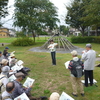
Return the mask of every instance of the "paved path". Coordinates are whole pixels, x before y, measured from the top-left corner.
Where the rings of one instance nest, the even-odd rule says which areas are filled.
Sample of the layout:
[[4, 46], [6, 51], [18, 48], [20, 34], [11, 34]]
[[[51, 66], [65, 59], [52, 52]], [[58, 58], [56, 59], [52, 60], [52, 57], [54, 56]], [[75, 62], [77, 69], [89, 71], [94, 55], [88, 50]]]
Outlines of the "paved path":
[[[38, 52], [48, 52], [46, 53], [51, 52], [47, 49], [41, 49], [41, 47], [36, 47], [29, 49], [29, 51]], [[58, 50], [57, 48], [57, 53], [69, 53], [73, 50], [65, 50], [67, 51], [63, 50]], [[81, 55], [83, 50], [85, 49], [82, 48], [79, 48], [75, 49], [78, 53], [80, 55]]]
[[[4, 43], [3, 42], [4, 46], [9, 44], [11, 43]], [[0, 47], [2, 47], [2, 43], [0, 43]]]

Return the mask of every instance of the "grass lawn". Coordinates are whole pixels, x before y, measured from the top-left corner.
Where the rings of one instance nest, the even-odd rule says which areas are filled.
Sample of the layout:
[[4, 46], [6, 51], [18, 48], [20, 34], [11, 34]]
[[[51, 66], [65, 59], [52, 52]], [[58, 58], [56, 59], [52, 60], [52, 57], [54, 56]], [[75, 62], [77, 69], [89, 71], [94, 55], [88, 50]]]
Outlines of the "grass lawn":
[[[50, 96], [51, 93], [56, 91], [57, 92], [60, 94], [64, 91], [65, 92], [70, 95], [71, 95], [72, 91], [72, 89], [70, 81], [70, 72], [66, 69], [65, 68], [64, 63], [67, 61], [72, 59], [71, 54], [65, 54], [57, 53], [56, 57], [57, 59], [57, 66], [52, 66], [51, 64], [51, 60], [50, 53], [44, 53], [34, 52], [28, 51], [29, 49], [34, 47], [43, 45], [43, 43], [49, 38], [41, 37], [38, 41], [38, 37], [36, 40], [36, 45], [32, 46], [25, 47], [21, 47], [9, 45], [8, 44], [9, 49], [10, 47], [9, 52], [16, 51], [15, 56], [16, 54], [16, 58], [17, 58], [24, 61], [24, 66], [27, 67], [28, 67], [32, 70], [29, 73], [29, 77], [34, 78], [35, 80], [35, 82], [33, 86], [32, 93], [33, 96]], [[80, 93], [78, 97], [75, 97], [71, 96], [76, 100], [100, 100], [100, 77], [99, 72], [100, 74], [100, 68], [96, 67], [94, 71], [94, 76], [98, 83], [97, 82], [98, 87], [94, 86], [86, 88], [86, 87], [84, 88], [85, 92], [85, 97], [80, 96]], [[93, 49], [97, 51], [97, 54], [100, 54], [100, 44], [91, 44], [93, 45]], [[8, 41], [2, 40], [0, 38], [0, 43], [2, 43], [2, 41], [5, 41], [5, 43], [10, 43], [10, 42], [15, 39], [13, 38], [10, 39], [10, 38], [6, 40]], [[73, 45], [78, 46], [84, 48], [85, 46], [85, 44], [75, 44]], [[4, 47], [0, 47], [0, 51], [3, 51]], [[100, 62], [95, 62], [98, 63]]]

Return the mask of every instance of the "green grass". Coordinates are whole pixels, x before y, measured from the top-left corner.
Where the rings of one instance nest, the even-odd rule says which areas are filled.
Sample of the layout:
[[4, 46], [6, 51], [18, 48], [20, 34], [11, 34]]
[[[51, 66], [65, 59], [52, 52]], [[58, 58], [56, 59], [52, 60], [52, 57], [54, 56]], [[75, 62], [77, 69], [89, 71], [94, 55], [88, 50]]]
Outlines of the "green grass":
[[[69, 70], [66, 69], [64, 65], [65, 62], [72, 59], [71, 54], [66, 53], [66, 54], [57, 53], [57, 66], [52, 66], [51, 63], [51, 58], [50, 53], [46, 53], [34, 52], [28, 51], [29, 49], [34, 47], [43, 45], [43, 43], [48, 39], [46, 39], [43, 37], [41, 37], [38, 41], [38, 37], [36, 40], [36, 44], [32, 46], [24, 47], [15, 46], [9, 45], [8, 44], [9, 49], [10, 47], [9, 52], [16, 51], [16, 53], [15, 54], [17, 59], [25, 61], [24, 62], [24, 66], [27, 67], [28, 67], [32, 70], [29, 73], [29, 77], [30, 77], [36, 80], [35, 81], [32, 90], [32, 95], [35, 96], [50, 96], [51, 93], [56, 91], [57, 92], [60, 94], [64, 91], [65, 92], [70, 95], [71, 95], [72, 91], [72, 89], [70, 81], [70, 74]], [[85, 92], [85, 97], [81, 97], [80, 95], [80, 93], [78, 97], [76, 97], [76, 98], [72, 96], [75, 100], [100, 100], [100, 77], [99, 72], [100, 74], [100, 68], [96, 67], [94, 71], [94, 78], [98, 81], [97, 85], [99, 86], [97, 87], [95, 86], [86, 88], [86, 87], [84, 88]], [[93, 49], [97, 51], [97, 54], [100, 54], [100, 44], [94, 44], [93, 42]], [[76, 46], [80, 46], [78, 47], [84, 48], [85, 46], [85, 44], [73, 44]], [[7, 44], [9, 39], [9, 44], [12, 40], [12, 38], [10, 39], [8, 38], [6, 42]], [[3, 51], [4, 47], [0, 47], [0, 51]], [[5, 39], [3, 40], [0, 39], [0, 42], [5, 41]], [[99, 61], [98, 63], [100, 63]]]

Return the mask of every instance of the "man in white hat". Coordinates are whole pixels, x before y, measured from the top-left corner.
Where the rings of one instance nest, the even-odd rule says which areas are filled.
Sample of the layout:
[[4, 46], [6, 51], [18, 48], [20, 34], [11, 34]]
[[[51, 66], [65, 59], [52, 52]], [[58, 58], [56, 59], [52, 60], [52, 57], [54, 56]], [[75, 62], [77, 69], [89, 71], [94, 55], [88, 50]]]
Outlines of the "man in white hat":
[[90, 44], [86, 44], [86, 49], [83, 53], [82, 51], [83, 55], [82, 53], [82, 60], [84, 60], [84, 65], [85, 79], [85, 86], [88, 87], [88, 79], [89, 77], [90, 85], [91, 87], [93, 84], [93, 72], [95, 64], [96, 57], [96, 53], [93, 49], [92, 51], [92, 45]]
[[83, 67], [84, 69], [83, 62], [76, 56], [78, 55], [77, 51], [73, 50], [71, 53], [73, 58], [70, 62], [68, 68], [71, 72], [71, 80], [73, 92], [72, 95], [76, 97], [78, 96], [77, 89], [78, 88], [79, 88], [81, 96], [84, 96], [84, 92], [83, 85], [81, 82], [81, 78], [83, 75]]
[[10, 68], [14, 66], [16, 64], [17, 60], [15, 57], [15, 54], [12, 53], [9, 57], [8, 60], [9, 58], [9, 64]]

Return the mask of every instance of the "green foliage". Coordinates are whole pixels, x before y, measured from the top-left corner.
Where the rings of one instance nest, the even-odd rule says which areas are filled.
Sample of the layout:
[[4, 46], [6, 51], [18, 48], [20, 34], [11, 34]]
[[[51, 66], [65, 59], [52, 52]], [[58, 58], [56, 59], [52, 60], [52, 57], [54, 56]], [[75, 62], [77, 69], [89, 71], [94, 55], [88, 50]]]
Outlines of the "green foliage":
[[47, 26], [51, 28], [49, 29], [51, 29], [55, 28], [53, 27], [57, 25], [56, 23], [58, 20], [57, 15], [58, 17], [57, 12], [56, 10], [58, 9], [54, 6], [53, 2], [52, 4], [49, 0], [29, 0], [31, 1], [25, 0], [16, 0], [15, 5], [15, 13], [13, 17], [14, 17], [14, 25], [17, 26], [21, 27], [23, 30], [33, 34], [33, 38], [34, 36], [35, 31], [36, 33], [40, 32], [41, 34], [41, 30], [45, 27]]
[[73, 27], [80, 30], [83, 36], [85, 35], [85, 29], [87, 28], [88, 24], [87, 24], [90, 20], [91, 22], [90, 17], [87, 21], [83, 20], [82, 19], [87, 16], [87, 13], [83, 13], [86, 11], [84, 10], [88, 10], [86, 6], [85, 8], [86, 4], [88, 7], [88, 5], [91, 0], [73, 0], [71, 4], [69, 5], [71, 6], [66, 6], [66, 8], [68, 11], [67, 15], [66, 16], [66, 21], [65, 19], [66, 23], [67, 24], [68, 24]]
[[64, 35], [67, 35], [69, 31], [69, 27], [63, 26], [65, 25], [60, 25], [60, 32], [63, 32]]
[[75, 36], [71, 37], [71, 42], [74, 43], [100, 43], [100, 37], [95, 37], [97, 36], [91, 37], [93, 36], [89, 37], [91, 36], [81, 37], [82, 36], [74, 37]]
[[38, 35], [48, 35], [48, 33], [46, 32], [42, 32]]
[[[85, 14], [87, 15], [83, 17], [82, 20], [86, 22], [89, 26], [94, 25], [98, 26], [99, 25], [100, 27], [100, 0], [89, 0], [88, 4], [84, 6], [85, 9], [84, 14]], [[91, 19], [91, 20], [90, 21], [90, 19]]]
[[[4, 17], [8, 14], [7, 10], [8, 6], [7, 8], [8, 0], [0, 0], [0, 20], [3, 16]], [[1, 20], [0, 22], [0, 26], [2, 26]]]
[[23, 37], [25, 38], [19, 38], [13, 41], [12, 44], [12, 45], [17, 46], [27, 46], [34, 45], [34, 41], [31, 39], [27, 37]]
[[16, 37], [25, 37], [27, 36], [23, 33], [25, 32], [20, 31], [22, 32], [16, 32]]

